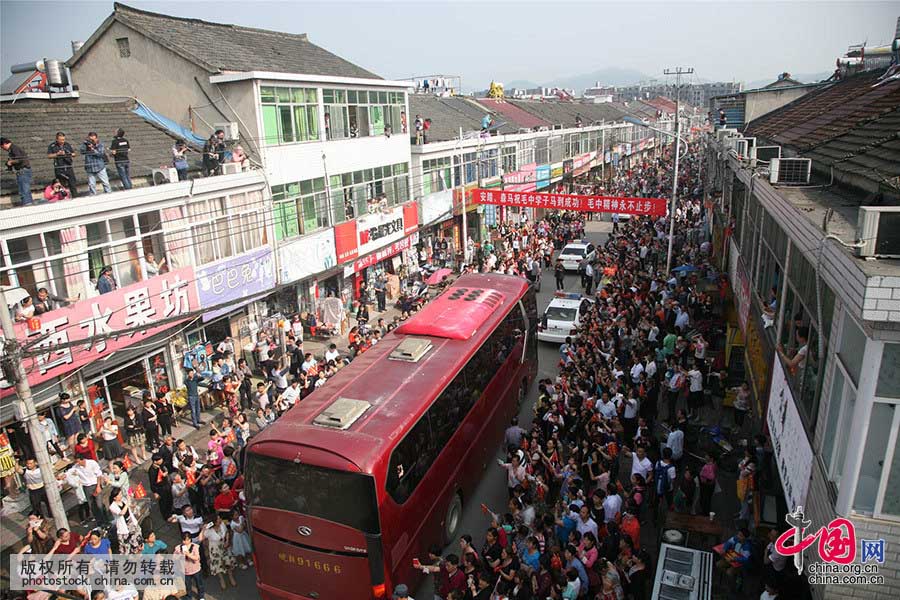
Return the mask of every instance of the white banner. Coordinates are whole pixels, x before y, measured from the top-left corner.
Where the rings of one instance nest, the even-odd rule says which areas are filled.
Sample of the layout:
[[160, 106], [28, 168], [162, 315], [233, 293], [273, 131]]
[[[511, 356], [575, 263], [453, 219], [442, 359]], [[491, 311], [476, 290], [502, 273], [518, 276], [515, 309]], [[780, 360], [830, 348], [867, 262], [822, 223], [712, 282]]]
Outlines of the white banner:
[[294, 242], [281, 245], [278, 250], [279, 259], [280, 283], [284, 284], [299, 281], [314, 274], [322, 272], [335, 267], [337, 263], [335, 247], [334, 228], [329, 229], [306, 236]]
[[788, 509], [793, 510], [798, 506], [805, 506], [810, 481], [813, 453], [786, 377], [780, 358], [776, 356], [773, 362], [772, 377], [767, 416], [767, 420], [775, 457]]
[[422, 200], [422, 225], [424, 226], [439, 220], [443, 220], [453, 216], [452, 210], [453, 206], [453, 192], [451, 189], [426, 195]]

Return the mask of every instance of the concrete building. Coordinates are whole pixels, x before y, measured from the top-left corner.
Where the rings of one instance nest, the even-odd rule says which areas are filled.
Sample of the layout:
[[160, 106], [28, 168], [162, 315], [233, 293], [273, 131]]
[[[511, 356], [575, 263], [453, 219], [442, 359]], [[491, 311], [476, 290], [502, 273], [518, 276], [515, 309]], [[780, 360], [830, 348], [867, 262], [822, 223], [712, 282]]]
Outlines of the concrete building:
[[713, 114], [714, 120], [718, 119], [720, 109], [724, 110], [727, 118], [727, 126], [732, 128], [743, 129], [746, 124], [767, 114], [799, 98], [825, 84], [821, 83], [804, 84], [791, 78], [785, 73], [771, 83], [761, 88], [731, 94], [715, 96], [708, 99], [708, 103], [699, 106], [708, 106], [709, 111]]
[[[783, 162], [777, 164], [738, 158], [724, 143], [711, 136], [708, 159], [715, 250], [729, 274], [735, 297], [735, 322], [729, 334], [730, 371], [743, 372], [756, 398], [754, 409], [767, 422], [774, 449], [774, 466], [784, 494], [763, 521], [771, 527], [786, 528], [785, 513], [802, 505], [812, 534], [838, 517], [849, 519], [855, 528], [855, 563], [861, 562], [860, 540], [885, 540], [884, 564], [875, 563], [884, 585], [813, 585], [815, 599], [896, 597], [900, 592], [897, 548], [900, 543], [900, 379], [900, 241], [896, 224], [900, 209], [900, 147], [895, 140], [900, 118], [900, 81], [884, 78], [884, 71], [873, 71], [807, 91], [802, 97], [747, 124], [745, 136], [756, 138], [756, 145], [779, 145]], [[789, 186], [782, 175], [793, 166], [800, 175]], [[813, 547], [806, 551], [806, 564], [821, 561]], [[811, 166], [812, 180], [805, 179], [806, 168]]]
[[[402, 239], [409, 243], [417, 224], [406, 224], [398, 239], [393, 235], [360, 244], [359, 235], [402, 217], [402, 206], [410, 201], [408, 171], [413, 120], [408, 118], [407, 93], [410, 81], [388, 81], [311, 43], [307, 36], [174, 17], [135, 9], [118, 3], [110, 16], [68, 62], [84, 100], [103, 101], [97, 94], [136, 96], [145, 104], [205, 136], [215, 128], [224, 128], [264, 170], [273, 198], [274, 243], [280, 258], [279, 283], [295, 286], [295, 297], [283, 293], [284, 309], [312, 310], [321, 287], [336, 295], [354, 296], [361, 282], [394, 267], [390, 256], [369, 264], [367, 256]], [[330, 245], [332, 253], [309, 252]], [[113, 70], [122, 74], [114, 79], [107, 76]], [[306, 257], [299, 266], [295, 258]]]

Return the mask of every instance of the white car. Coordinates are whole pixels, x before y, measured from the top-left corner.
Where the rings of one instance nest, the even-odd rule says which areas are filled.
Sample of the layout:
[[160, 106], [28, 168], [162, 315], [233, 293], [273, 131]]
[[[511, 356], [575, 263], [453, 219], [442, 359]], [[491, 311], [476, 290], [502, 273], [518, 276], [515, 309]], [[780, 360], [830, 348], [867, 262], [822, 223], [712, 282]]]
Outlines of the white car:
[[561, 251], [558, 257], [562, 262], [564, 269], [568, 271], [577, 271], [582, 261], [586, 259], [590, 260], [594, 257], [595, 251], [594, 245], [589, 243], [569, 243]]
[[538, 328], [537, 338], [541, 341], [563, 343], [567, 337], [578, 338], [577, 329], [583, 313], [591, 303], [590, 299], [584, 298], [578, 293], [556, 292], [544, 312]]

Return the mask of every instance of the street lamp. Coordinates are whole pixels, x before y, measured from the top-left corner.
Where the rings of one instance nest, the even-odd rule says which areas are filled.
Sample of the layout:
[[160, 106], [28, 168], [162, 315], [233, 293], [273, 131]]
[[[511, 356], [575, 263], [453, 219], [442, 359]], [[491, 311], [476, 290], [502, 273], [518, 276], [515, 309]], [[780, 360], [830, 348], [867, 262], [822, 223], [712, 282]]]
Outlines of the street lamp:
[[645, 127], [656, 132], [676, 139], [676, 150], [673, 177], [673, 187], [670, 204], [669, 215], [670, 223], [669, 229], [666, 274], [667, 280], [671, 273], [672, 265], [673, 243], [675, 219], [675, 205], [677, 193], [679, 161], [680, 151], [680, 144], [684, 143], [687, 151], [687, 142], [679, 135], [679, 121], [676, 113], [675, 130], [674, 134], [658, 128], [652, 127], [649, 123], [633, 117], [627, 116], [623, 117], [623, 121], [638, 126]]

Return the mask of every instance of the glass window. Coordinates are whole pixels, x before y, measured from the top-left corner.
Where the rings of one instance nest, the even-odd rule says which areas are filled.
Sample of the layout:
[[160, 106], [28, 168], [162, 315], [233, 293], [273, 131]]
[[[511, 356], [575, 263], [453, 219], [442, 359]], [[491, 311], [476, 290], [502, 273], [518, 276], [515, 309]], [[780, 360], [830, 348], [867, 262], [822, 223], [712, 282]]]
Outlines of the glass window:
[[299, 142], [314, 141], [318, 139], [318, 98], [316, 89], [276, 86], [278, 87], [261, 87], [260, 94], [264, 127], [264, 141], [268, 145]]
[[863, 455], [865, 459], [861, 463], [853, 507], [856, 511], [868, 513], [874, 512], [886, 454], [895, 410], [895, 405], [876, 402], [872, 407]]
[[884, 497], [880, 513], [890, 515], [896, 517], [900, 517], [900, 443], [895, 443], [891, 458], [891, 465], [885, 490]]
[[844, 463], [848, 446], [840, 437], [840, 432], [848, 430], [855, 405], [856, 391], [846, 380], [841, 369], [835, 366], [827, 421], [823, 439], [823, 454], [830, 480], [836, 487], [840, 485]]
[[876, 391], [876, 396], [894, 398], [900, 398], [900, 343], [885, 343], [884, 346]]
[[249, 453], [246, 486], [249, 504], [303, 514], [342, 524], [369, 534], [378, 534], [380, 530], [374, 479], [368, 475], [330, 469]]
[[855, 384], [858, 385], [864, 357], [866, 344], [866, 335], [856, 324], [852, 317], [845, 313], [842, 323], [840, 347], [838, 349], [838, 354], [848, 373]]

